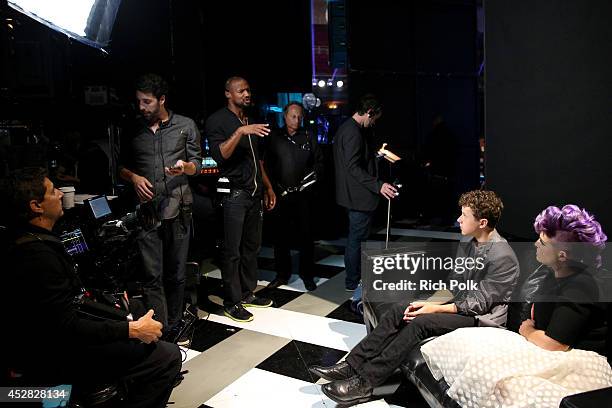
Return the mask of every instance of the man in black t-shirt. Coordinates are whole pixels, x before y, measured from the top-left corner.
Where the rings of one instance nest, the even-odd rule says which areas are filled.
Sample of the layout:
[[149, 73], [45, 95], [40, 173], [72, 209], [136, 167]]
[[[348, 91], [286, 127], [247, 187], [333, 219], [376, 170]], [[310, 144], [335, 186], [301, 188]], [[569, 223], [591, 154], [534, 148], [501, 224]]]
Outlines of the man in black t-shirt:
[[275, 288], [288, 283], [291, 273], [291, 265], [290, 248], [292, 241], [297, 241], [300, 256], [299, 273], [307, 290], [311, 291], [317, 289], [313, 277], [313, 259], [314, 247], [312, 229], [312, 197], [313, 185], [299, 189], [308, 183], [320, 179], [323, 169], [323, 158], [314, 134], [300, 127], [303, 117], [303, 106], [297, 102], [290, 102], [284, 109], [285, 127], [272, 132], [266, 140], [265, 166], [278, 195], [277, 208], [270, 214], [274, 231], [274, 253], [277, 276], [267, 287]]
[[272, 305], [272, 300], [253, 295], [257, 282], [257, 256], [260, 249], [263, 212], [262, 199], [267, 210], [272, 210], [276, 203], [276, 196], [260, 160], [258, 145], [259, 138], [269, 135], [268, 124], [253, 124], [245, 111], [251, 104], [251, 91], [247, 81], [240, 77], [231, 77], [226, 81], [225, 88], [227, 106], [212, 114], [206, 121], [205, 134], [208, 140], [212, 157], [217, 163], [220, 169], [220, 176], [229, 178], [231, 193], [223, 200], [224, 234], [224, 244], [222, 273], [224, 292], [224, 314], [235, 321], [246, 322], [253, 320], [253, 315], [244, 307], [268, 307]]

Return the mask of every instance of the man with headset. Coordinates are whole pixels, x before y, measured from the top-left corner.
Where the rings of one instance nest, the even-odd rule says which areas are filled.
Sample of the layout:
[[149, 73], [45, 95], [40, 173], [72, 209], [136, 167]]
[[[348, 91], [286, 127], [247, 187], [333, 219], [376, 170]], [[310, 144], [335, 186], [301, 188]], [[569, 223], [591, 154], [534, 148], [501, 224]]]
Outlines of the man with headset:
[[290, 243], [294, 240], [298, 242], [299, 256], [299, 274], [307, 290], [311, 291], [317, 289], [313, 279], [314, 253], [314, 246], [312, 230], [312, 202], [314, 186], [310, 183], [321, 178], [323, 167], [323, 156], [317, 144], [316, 135], [301, 127], [303, 116], [303, 106], [297, 102], [291, 102], [284, 107], [284, 127], [274, 131], [267, 137], [264, 162], [272, 183], [278, 193], [277, 209], [270, 213], [274, 232], [274, 253], [277, 276], [267, 287], [275, 288], [288, 283], [291, 273]]
[[374, 150], [369, 146], [368, 141], [362, 133], [363, 129], [372, 127], [382, 115], [382, 107], [378, 100], [372, 95], [366, 95], [361, 98], [356, 112], [340, 126], [335, 135], [333, 152], [334, 156], [336, 187], [336, 203], [347, 209], [349, 221], [349, 229], [344, 257], [346, 272], [345, 287], [347, 291], [355, 291], [361, 279], [361, 243], [367, 239], [373, 214], [377, 207], [380, 195], [388, 199], [396, 197], [398, 193], [395, 187], [388, 183], [378, 180]]
[[183, 314], [183, 302], [185, 282], [185, 272], [191, 229], [191, 206], [193, 199], [186, 177], [198, 174], [202, 166], [200, 135], [193, 120], [166, 109], [167, 84], [159, 75], [145, 74], [136, 81], [136, 95], [140, 116], [131, 138], [122, 144], [120, 176], [132, 184], [139, 202], [157, 215], [161, 222], [157, 227], [141, 233], [138, 240], [145, 272], [144, 293], [146, 305], [155, 310], [156, 316], [164, 326], [164, 332], [170, 337], [172, 332], [178, 330]]

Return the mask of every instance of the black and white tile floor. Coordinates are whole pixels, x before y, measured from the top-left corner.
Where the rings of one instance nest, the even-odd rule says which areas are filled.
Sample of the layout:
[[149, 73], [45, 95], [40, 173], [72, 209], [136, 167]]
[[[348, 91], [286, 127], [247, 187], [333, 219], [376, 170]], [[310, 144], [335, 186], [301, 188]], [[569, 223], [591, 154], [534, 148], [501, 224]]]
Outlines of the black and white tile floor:
[[[218, 268], [210, 264], [203, 263], [200, 299], [210, 299], [200, 312], [201, 321], [196, 322], [191, 343], [184, 351], [183, 369], [189, 371], [184, 380], [174, 391], [171, 397], [172, 407], [252, 408], [297, 407], [325, 408], [337, 406], [321, 392], [320, 385], [323, 381], [308, 372], [307, 367], [313, 364], [331, 365], [342, 359], [366, 334], [366, 329], [360, 318], [349, 310], [349, 294], [344, 289], [344, 240], [318, 242], [315, 253], [316, 263], [315, 271], [317, 291], [306, 292], [301, 280], [295, 274], [288, 284], [272, 290], [265, 289], [266, 284], [274, 278], [272, 252], [271, 248], [262, 248], [259, 259], [259, 272], [258, 293], [275, 301], [274, 307], [262, 309], [250, 309], [255, 318], [250, 323], [238, 323], [224, 316], [220, 307], [221, 275]], [[411, 385], [403, 384], [398, 388], [399, 380], [381, 391], [385, 398], [365, 404], [360, 407], [428, 407], [425, 402]], [[458, 240], [458, 233], [392, 228], [391, 241], [431, 240]], [[372, 240], [385, 240], [384, 230], [371, 235]]]

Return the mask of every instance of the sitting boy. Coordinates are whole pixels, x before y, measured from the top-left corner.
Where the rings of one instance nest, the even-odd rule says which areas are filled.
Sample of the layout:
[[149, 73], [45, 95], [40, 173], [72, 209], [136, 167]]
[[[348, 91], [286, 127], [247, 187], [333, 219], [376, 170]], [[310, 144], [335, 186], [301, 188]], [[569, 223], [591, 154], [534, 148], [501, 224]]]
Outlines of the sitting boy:
[[410, 351], [426, 338], [441, 335], [462, 327], [487, 326], [503, 326], [506, 322], [508, 303], [519, 275], [519, 265], [515, 254], [504, 238], [499, 235], [495, 227], [501, 215], [503, 203], [493, 191], [470, 191], [460, 197], [461, 214], [458, 220], [462, 235], [468, 238], [465, 257], [482, 258], [484, 265], [452, 276], [464, 280], [478, 281], [478, 290], [468, 290], [454, 291], [452, 300], [440, 305], [429, 301], [396, 304], [383, 315], [378, 326], [357, 345], [342, 362], [330, 367], [312, 366], [310, 372], [333, 382], [322, 386], [323, 392], [331, 399], [346, 406], [365, 402], [374, 399], [373, 388], [384, 383], [405, 360]]

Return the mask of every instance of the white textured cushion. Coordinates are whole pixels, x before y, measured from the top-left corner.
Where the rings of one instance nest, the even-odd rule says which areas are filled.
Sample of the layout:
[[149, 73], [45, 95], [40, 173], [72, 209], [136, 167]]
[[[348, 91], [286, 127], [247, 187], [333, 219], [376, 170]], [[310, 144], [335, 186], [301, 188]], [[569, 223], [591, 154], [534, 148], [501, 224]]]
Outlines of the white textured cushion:
[[536, 408], [558, 407], [561, 399], [565, 396], [596, 389], [612, 386], [612, 371], [605, 358], [594, 352], [574, 349], [567, 352], [555, 351], [547, 351], [527, 341], [519, 334], [502, 329], [478, 327], [474, 328], [461, 328], [433, 340], [421, 347], [422, 353], [434, 377], [438, 380], [443, 377], [450, 387], [447, 393], [463, 407], [532, 407]]

